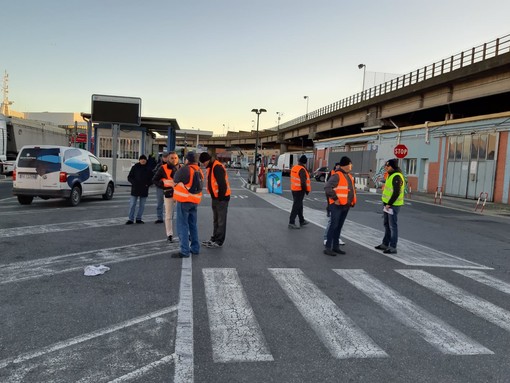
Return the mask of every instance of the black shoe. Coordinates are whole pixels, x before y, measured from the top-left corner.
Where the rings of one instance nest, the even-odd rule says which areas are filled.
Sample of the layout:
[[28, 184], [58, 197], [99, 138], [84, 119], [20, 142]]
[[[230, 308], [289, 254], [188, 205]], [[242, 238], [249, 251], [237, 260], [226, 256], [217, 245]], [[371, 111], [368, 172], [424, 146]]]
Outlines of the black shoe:
[[288, 227], [290, 229], [300, 229], [300, 227], [294, 224], [289, 224]]
[[388, 254], [397, 254], [397, 250], [394, 248], [389, 247], [383, 251], [383, 253]]
[[171, 255], [171, 258], [186, 258], [190, 257], [190, 255], [186, 255], [182, 253], [178, 252], [180, 253], [175, 253]]
[[172, 235], [169, 235], [167, 238], [168, 242], [172, 243], [173, 242], [173, 238]]
[[309, 221], [305, 221], [307, 220], [304, 221], [300, 223], [300, 226], [304, 226], [309, 224]]
[[346, 252], [338, 248], [339, 249], [333, 249], [332, 251], [338, 254], [342, 254], [342, 255], [346, 254]]
[[324, 249], [323, 253], [330, 256], [337, 256], [337, 253], [334, 251], [328, 248]]
[[142, 220], [136, 220], [136, 223], [139, 224], [143, 224], [146, 223]]
[[387, 250], [388, 248], [389, 247], [383, 244], [379, 244], [381, 245], [375, 246], [375, 249], [380, 250]]
[[158, 219], [153, 223], [158, 224], [163, 223], [165, 222], [161, 219]]
[[134, 223], [133, 221], [129, 220], [124, 224], [129, 225], [130, 225]]

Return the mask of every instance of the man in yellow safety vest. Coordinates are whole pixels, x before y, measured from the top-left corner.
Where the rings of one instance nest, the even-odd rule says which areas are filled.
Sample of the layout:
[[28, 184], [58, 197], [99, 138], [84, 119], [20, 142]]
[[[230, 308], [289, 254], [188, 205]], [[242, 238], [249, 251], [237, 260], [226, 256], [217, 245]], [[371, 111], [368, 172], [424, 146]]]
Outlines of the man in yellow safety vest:
[[400, 208], [404, 204], [405, 182], [404, 177], [398, 165], [398, 159], [390, 159], [385, 164], [385, 169], [388, 173], [382, 194], [385, 233], [381, 244], [374, 247], [379, 250], [383, 250], [383, 253], [390, 254], [397, 254], [398, 230], [398, 216]]

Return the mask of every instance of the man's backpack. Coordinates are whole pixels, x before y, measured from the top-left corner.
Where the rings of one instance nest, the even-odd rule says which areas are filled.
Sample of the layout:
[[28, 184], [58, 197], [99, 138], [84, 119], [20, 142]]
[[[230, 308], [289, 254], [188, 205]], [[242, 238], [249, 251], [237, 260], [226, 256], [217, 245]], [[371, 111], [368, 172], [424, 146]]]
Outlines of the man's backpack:
[[199, 171], [195, 171], [193, 177], [193, 181], [191, 187], [187, 190], [192, 194], [197, 194], [201, 192], [203, 187], [203, 177], [201, 172]]

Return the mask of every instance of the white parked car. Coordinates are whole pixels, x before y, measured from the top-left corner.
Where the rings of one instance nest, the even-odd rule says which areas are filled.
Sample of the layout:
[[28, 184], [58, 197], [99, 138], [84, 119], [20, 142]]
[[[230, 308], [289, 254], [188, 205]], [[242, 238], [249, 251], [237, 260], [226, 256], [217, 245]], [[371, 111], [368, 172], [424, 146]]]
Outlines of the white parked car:
[[31, 204], [35, 196], [43, 199], [56, 198], [67, 198], [71, 206], [75, 206], [79, 204], [83, 196], [91, 196], [100, 195], [106, 200], [112, 199], [114, 191], [114, 183], [112, 177], [107, 171], [107, 166], [102, 164], [93, 154], [85, 150], [72, 147], [45, 145], [35, 146], [31, 145], [22, 147], [17, 157], [13, 177], [13, 195], [17, 196], [19, 203], [23, 205]]

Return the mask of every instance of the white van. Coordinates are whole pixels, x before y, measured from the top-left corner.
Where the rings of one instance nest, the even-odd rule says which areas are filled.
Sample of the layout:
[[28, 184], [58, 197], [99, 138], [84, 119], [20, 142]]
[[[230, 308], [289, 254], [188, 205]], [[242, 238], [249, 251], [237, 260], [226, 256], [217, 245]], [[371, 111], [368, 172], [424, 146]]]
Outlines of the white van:
[[75, 206], [80, 203], [82, 196], [88, 196], [101, 195], [105, 200], [109, 200], [113, 197], [114, 189], [114, 183], [112, 177], [107, 171], [107, 166], [102, 164], [93, 154], [85, 150], [72, 147], [45, 145], [35, 146], [31, 145], [22, 147], [17, 157], [13, 177], [13, 195], [17, 196], [19, 203], [23, 205], [31, 204], [35, 196], [43, 199], [56, 198], [68, 198], [71, 206]]

